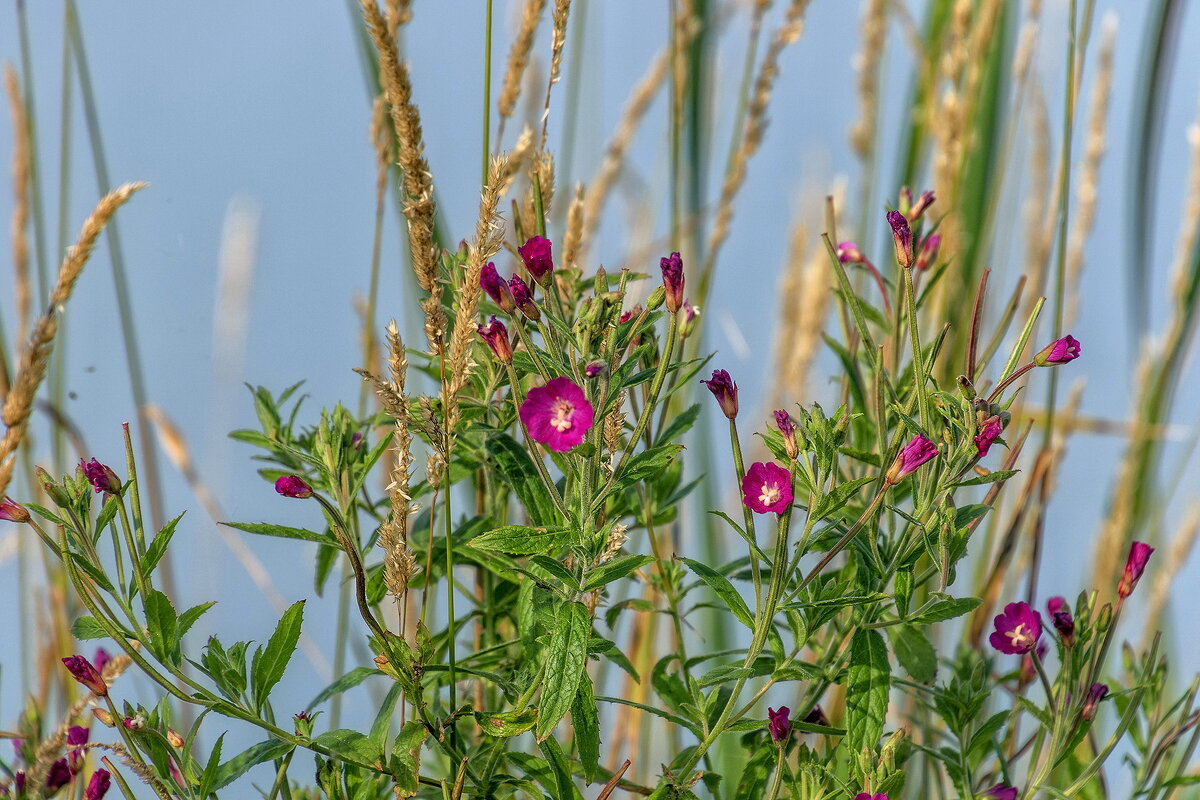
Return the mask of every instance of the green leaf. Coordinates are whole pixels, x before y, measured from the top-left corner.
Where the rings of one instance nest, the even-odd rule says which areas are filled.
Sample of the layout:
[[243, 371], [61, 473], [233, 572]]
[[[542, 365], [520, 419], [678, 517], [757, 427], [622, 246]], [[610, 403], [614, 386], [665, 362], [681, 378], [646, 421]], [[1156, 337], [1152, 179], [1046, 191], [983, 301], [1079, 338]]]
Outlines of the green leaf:
[[590, 678], [585, 671], [579, 684], [579, 688], [571, 708], [571, 720], [579, 759], [582, 765], [585, 779], [589, 784], [595, 781], [599, 773], [600, 746], [601, 742], [597, 707]]
[[71, 633], [74, 638], [81, 641], [106, 638], [108, 637], [108, 633], [102, 628], [94, 617], [90, 616], [82, 616], [73, 623], [71, 629]]
[[324, 733], [317, 737], [313, 742], [326, 748], [340, 758], [349, 762], [362, 765], [379, 766], [381, 762], [382, 753], [370, 737], [356, 731], [348, 729], [335, 729]]
[[536, 723], [538, 715], [537, 708], [527, 708], [520, 711], [513, 711], [493, 713], [481, 712], [475, 712], [474, 716], [484, 734], [496, 737], [509, 737], [518, 735], [532, 729]]
[[656, 444], [670, 443], [681, 436], [693, 426], [701, 410], [701, 404], [697, 403], [674, 417], [664, 430], [657, 437]]
[[873, 749], [877, 746], [882, 733], [887, 712], [890, 683], [890, 670], [885, 643], [882, 636], [875, 630], [859, 630], [853, 637], [851, 645], [851, 658], [848, 671], [846, 705], [847, 737], [846, 742], [850, 752], [858, 752], [865, 747]]
[[546, 654], [546, 667], [539, 708], [539, 717], [536, 727], [537, 740], [542, 741], [552, 734], [555, 727], [567, 712], [575, 698], [585, 668], [591, 623], [590, 611], [583, 605], [575, 601], [561, 604]]
[[923, 625], [950, 619], [969, 613], [979, 606], [982, 601], [977, 598], [971, 597], [967, 598], [947, 598], [934, 600], [917, 610], [908, 621], [917, 624]]
[[819, 520], [823, 519], [842, 508], [859, 489], [875, 480], [875, 477], [863, 477], [844, 482], [836, 486], [829, 492], [820, 498], [813, 512], [813, 520]]
[[911, 625], [895, 625], [887, 628], [888, 637], [898, 661], [913, 679], [923, 684], [931, 684], [936, 677], [937, 661], [935, 649], [921, 630]]
[[181, 614], [178, 619], [177, 626], [177, 638], [181, 640], [194, 623], [209, 609], [216, 604], [216, 601], [210, 601], [192, 607]]
[[684, 563], [722, 599], [736, 618], [749, 629], [754, 630], [754, 617], [745, 601], [732, 585], [726, 577], [717, 572], [707, 565], [691, 559], [681, 557], [680, 560]]
[[179, 522], [184, 514], [180, 514], [165, 525], [155, 536], [147, 548], [140, 565], [143, 575], [151, 575], [165, 553]]
[[[253, 746], [223, 764], [216, 770], [211, 788], [215, 791], [222, 789], [243, 775], [250, 769], [255, 766], [284, 756], [295, 747], [291, 744], [275, 739], [268, 739]], [[219, 749], [214, 748], [215, 753], [219, 756]]]
[[308, 530], [267, 523], [246, 523], [222, 522], [223, 525], [250, 533], [281, 538], [314, 542], [336, 548], [336, 544], [329, 535]]
[[604, 586], [628, 575], [638, 569], [654, 561], [654, 557], [649, 555], [621, 555], [587, 573], [583, 586], [583, 591], [591, 591]]
[[535, 575], [539, 569], [545, 575], [540, 579], [545, 580], [545, 576], [552, 576], [559, 581], [571, 591], [579, 591], [579, 582], [576, 575], [555, 559], [542, 555], [534, 555], [529, 559], [528, 566]]
[[378, 709], [369, 734], [371, 738], [381, 750], [385, 748], [395, 708], [404, 690], [403, 686], [399, 683], [395, 683], [388, 692]]
[[164, 661], [175, 663], [172, 655], [177, 649], [177, 615], [169, 599], [160, 591], [151, 589], [146, 595], [143, 602], [146, 619], [146, 624], [150, 647], [155, 656]]
[[395, 780], [396, 795], [402, 798], [412, 797], [418, 792], [419, 783], [420, 751], [428, 735], [428, 729], [418, 720], [412, 720], [404, 724], [397, 736], [392, 752], [392, 770]]
[[305, 601], [298, 601], [285, 611], [274, 632], [264, 648], [259, 648], [252, 659], [251, 672], [252, 694], [258, 706], [262, 707], [269, 695], [271, 690], [281, 679], [296, 648], [300, 633]]
[[495, 551], [512, 555], [524, 555], [547, 552], [574, 542], [579, 537], [573, 529], [562, 527], [531, 527], [516, 525], [510, 525], [493, 529], [472, 539], [470, 543], [471, 547]]
[[552, 525], [562, 521], [544, 484], [527, 451], [508, 434], [500, 433], [489, 437], [485, 446], [488, 455], [494, 463], [497, 471], [513, 490], [530, 516], [532, 522], [537, 525]]
[[327, 700], [352, 688], [357, 686], [372, 676], [380, 676], [385, 673], [377, 669], [365, 667], [357, 667], [331, 683], [324, 689], [307, 705], [305, 710], [310, 711]]
[[612, 488], [608, 494], [614, 493], [637, 482], [653, 476], [661, 472], [683, 449], [683, 445], [675, 444], [668, 444], [646, 450], [633, 456], [617, 476]]
[[952, 487], [961, 487], [979, 485], [991, 483], [998, 481], [1006, 480], [1019, 472], [1019, 470], [997, 470], [982, 476], [978, 476], [953, 484]]
[[539, 742], [539, 746], [551, 768], [554, 777], [555, 787], [554, 797], [560, 800], [568, 800], [579, 797], [579, 793], [572, 781], [570, 763], [556, 740], [552, 739], [547, 739]]

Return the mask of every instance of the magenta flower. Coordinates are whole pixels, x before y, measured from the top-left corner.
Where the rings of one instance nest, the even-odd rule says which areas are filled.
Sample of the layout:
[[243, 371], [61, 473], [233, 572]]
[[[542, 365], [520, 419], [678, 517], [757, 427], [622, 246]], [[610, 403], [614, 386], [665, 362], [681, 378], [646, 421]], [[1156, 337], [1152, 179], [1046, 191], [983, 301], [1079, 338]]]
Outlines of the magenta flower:
[[1051, 615], [1052, 623], [1054, 627], [1059, 633], [1064, 646], [1069, 647], [1073, 646], [1075, 642], [1075, 624], [1072, 616], [1068, 610], [1059, 610]]
[[1052, 596], [1047, 602], [1047, 611], [1052, 616], [1060, 611], [1067, 609], [1067, 604], [1065, 598], [1061, 596]]
[[105, 668], [111, 660], [110, 654], [103, 648], [99, 647], [95, 652], [93, 659], [93, 663], [98, 671], [103, 674]]
[[977, 458], [982, 458], [987, 455], [992, 445], [1000, 436], [1003, 430], [1003, 423], [999, 415], [994, 415], [983, 421], [978, 434], [972, 439], [977, 449]]
[[885, 482], [890, 485], [894, 485], [909, 474], [938, 455], [938, 448], [932, 441], [919, 434], [912, 438], [899, 452], [885, 475]]
[[888, 800], [887, 794], [882, 793], [872, 794], [868, 792], [861, 792], [855, 796], [854, 800]]
[[918, 269], [923, 270], [928, 269], [932, 264], [936, 262], [940, 248], [941, 240], [941, 235], [935, 233], [925, 238], [917, 255], [915, 265]]
[[92, 485], [96, 493], [104, 492], [108, 494], [116, 494], [120, 492], [122, 483], [120, 479], [112, 469], [93, 458], [89, 463], [81, 459], [80, 465], [87, 479]]
[[84, 800], [101, 800], [110, 788], [111, 778], [110, 774], [106, 769], [98, 768], [92, 775], [84, 794]]
[[1097, 682], [1092, 684], [1089, 689], [1080, 713], [1083, 721], [1091, 721], [1095, 716], [1099, 703], [1107, 696], [1109, 689], [1106, 684]]
[[548, 282], [553, 272], [552, 243], [546, 238], [535, 235], [526, 241], [524, 245], [518, 247], [517, 250], [532, 278], [537, 282], [544, 285]]
[[780, 709], [768, 708], [768, 728], [772, 741], [778, 743], [784, 741], [788, 736], [790, 732], [790, 709], [786, 706], [782, 706]]
[[1068, 335], [1053, 342], [1035, 355], [1032, 362], [1038, 366], [1046, 366], [1064, 364], [1077, 358], [1081, 352], [1081, 343], [1070, 335]]
[[820, 706], [816, 705], [805, 717], [803, 721], [806, 723], [827, 727], [831, 727], [830, 722]]
[[540, 319], [540, 311], [532, 298], [532, 293], [529, 287], [519, 275], [514, 275], [509, 281], [509, 288], [514, 304], [528, 319], [535, 320]]
[[790, 471], [772, 462], [756, 462], [750, 467], [741, 483], [744, 505], [757, 513], [774, 513], [781, 514], [789, 508], [793, 500]]
[[983, 795], [994, 800], [1016, 800], [1018, 793], [1017, 788], [1000, 783], [984, 791]]
[[790, 458], [797, 458], [799, 451], [795, 431], [795, 427], [788, 413], [783, 409], [773, 411], [774, 418], [777, 426], [782, 436], [786, 452]]
[[1040, 614], [1024, 602], [1016, 602], [1005, 605], [1004, 612], [994, 618], [995, 631], [989, 637], [990, 644], [1002, 653], [1011, 654], [1024, 654], [1034, 650], [1042, 631]]
[[285, 475], [278, 478], [275, 483], [275, 489], [278, 494], [288, 498], [305, 499], [313, 496], [313, 488], [303, 479], [296, 475]]
[[629, 322], [639, 316], [643, 310], [642, 306], [639, 303], [629, 310], [622, 312], [618, 319], [619, 324], [624, 324]]
[[594, 361], [587, 364], [584, 369], [584, 373], [587, 378], [592, 379], [598, 377], [608, 370], [608, 365], [602, 361]]
[[508, 285], [498, 273], [493, 262], [488, 262], [480, 271], [480, 286], [491, 299], [507, 313], [512, 313], [515, 305]]
[[700, 308], [685, 300], [682, 309], [683, 314], [679, 324], [679, 335], [681, 339], [686, 339], [694, 330], [697, 324], [696, 320], [700, 317]]
[[72, 772], [77, 774], [82, 767], [84, 751], [79, 748], [89, 741], [89, 729], [81, 726], [72, 726], [67, 730], [66, 743], [70, 748], [67, 753], [68, 765]]
[[72, 780], [73, 774], [68, 764], [66, 759], [58, 759], [51, 764], [45, 782], [45, 788], [46, 792], [45, 797], [49, 797]]
[[99, 671], [82, 655], [73, 655], [61, 659], [64, 664], [74, 679], [98, 696], [107, 696], [108, 688]]
[[842, 264], [857, 263], [864, 263], [868, 261], [860, 250], [855, 242], [851, 241], [845, 241], [837, 244], [836, 253], [838, 259]]
[[478, 325], [477, 330], [479, 334], [498, 359], [505, 364], [510, 364], [512, 360], [512, 349], [507, 330], [505, 326], [494, 314], [487, 325]]
[[1121, 580], [1118, 587], [1118, 594], [1121, 599], [1126, 598], [1133, 592], [1143, 573], [1149, 558], [1154, 551], [1154, 548], [1144, 543], [1135, 541], [1131, 545]]
[[685, 281], [682, 260], [678, 252], [674, 252], [668, 257], [660, 258], [660, 265], [665, 293], [665, 305], [671, 313], [678, 312], [682, 307]]
[[908, 220], [915, 223], [936, 200], [935, 193], [931, 190], [924, 191], [914, 204], [912, 204], [908, 210], [904, 212]]
[[566, 377], [555, 377], [543, 386], [530, 389], [519, 410], [519, 415], [531, 438], [557, 452], [567, 451], [581, 443], [588, 430], [593, 426], [594, 411], [583, 390]]
[[30, 516], [27, 510], [21, 505], [12, 500], [8, 497], [4, 497], [0, 502], [0, 520], [5, 520], [20, 523], [24, 523], [29, 522]]
[[715, 397], [725, 416], [731, 420], [736, 418], [738, 411], [738, 387], [726, 370], [715, 370], [709, 380], [701, 380]]
[[908, 221], [904, 215], [898, 211], [888, 211], [887, 220], [892, 229], [896, 259], [899, 265], [905, 268], [913, 266], [912, 236]]

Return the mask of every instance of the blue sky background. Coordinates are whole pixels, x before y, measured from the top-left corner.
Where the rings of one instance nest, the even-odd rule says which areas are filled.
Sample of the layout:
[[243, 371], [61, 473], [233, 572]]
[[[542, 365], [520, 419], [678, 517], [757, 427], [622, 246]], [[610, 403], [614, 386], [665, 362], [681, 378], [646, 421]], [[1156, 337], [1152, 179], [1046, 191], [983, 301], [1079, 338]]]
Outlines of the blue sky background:
[[[318, 408], [358, 398], [360, 349], [354, 299], [366, 292], [374, 210], [375, 165], [368, 138], [370, 110], [351, 16], [343, 3], [238, 3], [167, 3], [82, 3], [81, 14], [113, 181], [150, 181], [119, 216], [150, 397], [183, 430], [206, 482], [216, 491], [230, 519], [316, 526], [316, 508], [280, 499], [254, 472], [250, 449], [224, 437], [229, 428], [254, 426], [253, 410], [241, 381], [278, 389], [305, 379], [310, 422]], [[797, 209], [812, 207], [837, 177], [859, 175], [845, 135], [858, 113], [852, 60], [859, 47], [856, 3], [816, 0], [809, 11], [804, 37], [784, 54], [766, 142], [752, 165], [706, 316], [708, 342], [751, 401], [769, 386], [779, 276]], [[1119, 18], [1115, 77], [1096, 231], [1089, 240], [1080, 319], [1073, 332], [1083, 343], [1084, 357], [1064, 369], [1067, 383], [1085, 378], [1084, 412], [1117, 420], [1129, 412], [1133, 359], [1125, 314], [1122, 214], [1144, 9], [1141, 0], [1098, 1], [1097, 22], [1109, 11]], [[416, 2], [416, 16], [404, 35], [440, 201], [454, 239], [472, 234], [478, 199], [483, 4], [475, 0]], [[581, 112], [572, 163], [558, 165], [575, 179], [591, 176], [631, 89], [667, 36], [666, 4], [632, 0], [576, 2], [586, 10]], [[85, 432], [90, 452], [110, 464], [123, 462], [120, 423], [133, 419], [107, 253], [102, 243], [80, 283], [68, 311], [70, 414]], [[165, 466], [167, 511], [189, 510], [175, 540], [183, 607], [219, 596], [220, 605], [196, 627], [199, 634], [219, 632], [224, 641], [267, 638], [277, 616], [248, 581], [186, 485]], [[1085, 571], [1122, 442], [1114, 437], [1081, 435], [1072, 440], [1048, 522], [1043, 586], [1071, 597], [1087, 585]], [[1156, 332], [1160, 332], [1188, 164], [1187, 128], [1195, 120], [1200, 81], [1200, 11], [1190, 5], [1184, 15], [1165, 130], [1150, 278]], [[223, 318], [216, 287], [223, 227], [231, 207], [251, 210], [259, 219], [242, 362], [214, 350], [214, 321]], [[29, 3], [40, 152], [48, 213], [56, 204], [62, 9], [58, 2]], [[308, 597], [306, 628], [321, 642], [331, 638], [334, 602], [315, 600], [311, 585], [311, 551], [283, 542], [248, 539], [288, 601]], [[665, 101], [658, 97], [630, 154], [652, 206], [666, 210]], [[894, 26], [885, 58], [881, 146], [892, 161], [911, 60]], [[70, 239], [98, 197], [79, 107], [75, 104], [70, 189]], [[1048, 0], [1038, 68], [1053, 110], [1060, 96], [1065, 0]], [[714, 70], [720, 107], [730, 108], [744, 52], [745, 14], [730, 16]], [[398, 228], [388, 212], [380, 319], [408, 314], [416, 306], [403, 295]], [[300, 708], [323, 685], [308, 663], [298, 659], [282, 685], [276, 709]], [[607, 266], [624, 264], [626, 207], [617, 199], [593, 255]], [[18, 644], [5, 650], [0, 696], [0, 727], [14, 720], [22, 694]], [[1175, 420], [1184, 437], [1195, 437], [1199, 375], [1189, 360]], [[1194, 559], [1183, 568], [1174, 615], [1194, 607], [1200, 570]], [[0, 11], [0, 60], [19, 62], [15, 14]], [[1188, 636], [1173, 635], [1179, 674], [1192, 674], [1200, 662], [1200, 646]], [[494, 58], [502, 65], [516, 20], [512, 9], [497, 13]], [[15, 608], [17, 562], [0, 562], [0, 600]], [[13, 318], [10, 269], [0, 269], [0, 311], [10, 332]], [[1186, 462], [1181, 494], [1194, 497], [1200, 475], [1194, 458]], [[723, 155], [732, 112], [716, 114], [712, 132]], [[8, 115], [0, 126], [0, 155], [12, 152]], [[9, 219], [13, 203], [6, 182], [0, 194], [0, 218]], [[0, 620], [2, 641], [17, 641], [15, 618]], [[561, 148], [557, 115], [551, 117], [551, 144]], [[885, 184], [876, 206], [893, 202], [893, 188]], [[1081, 96], [1086, 114], [1094, 57]], [[1176, 444], [1167, 464], [1188, 453]], [[1016, 215], [1011, 239], [1022, 239]], [[15, 533], [0, 522], [0, 539]], [[1021, 252], [1003, 246], [998, 258]]]

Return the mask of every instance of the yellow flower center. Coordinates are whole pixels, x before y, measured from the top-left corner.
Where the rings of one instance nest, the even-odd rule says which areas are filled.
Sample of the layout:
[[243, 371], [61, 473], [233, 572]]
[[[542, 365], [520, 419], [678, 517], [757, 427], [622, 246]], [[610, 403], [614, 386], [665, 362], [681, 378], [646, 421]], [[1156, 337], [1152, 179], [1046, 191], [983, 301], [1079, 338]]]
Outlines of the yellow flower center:
[[574, 410], [574, 405], [566, 399], [558, 398], [551, 407], [552, 415], [550, 421], [551, 426], [561, 433], [566, 431], [573, 427], [571, 416]]
[[777, 502], [781, 496], [781, 491], [777, 483], [764, 483], [761, 490], [758, 500], [764, 505], [769, 506]]
[[1018, 623], [1014, 629], [1005, 633], [1005, 634], [1011, 641], [1014, 647], [1026, 647], [1032, 644], [1033, 638], [1030, 631], [1027, 630], [1027, 626], [1023, 623]]

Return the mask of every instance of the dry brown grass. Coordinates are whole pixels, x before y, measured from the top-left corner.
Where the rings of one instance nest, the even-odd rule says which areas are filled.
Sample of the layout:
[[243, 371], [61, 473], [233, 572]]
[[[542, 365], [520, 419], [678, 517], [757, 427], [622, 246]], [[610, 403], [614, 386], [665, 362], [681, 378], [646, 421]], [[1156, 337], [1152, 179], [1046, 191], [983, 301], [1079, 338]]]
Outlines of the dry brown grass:
[[31, 177], [30, 148], [28, 120], [16, 73], [10, 65], [5, 66], [5, 88], [13, 123], [14, 143], [12, 164], [14, 200], [11, 228], [14, 281], [14, 296], [17, 316], [16, 339], [22, 342], [28, 334], [31, 311], [32, 288], [29, 270], [29, 252], [27, 232], [30, 216], [30, 189]]
[[525, 0], [519, 27], [510, 49], [498, 102], [499, 123], [501, 135], [507, 119], [514, 113], [521, 91], [524, 77], [530, 58], [538, 26], [546, 4], [546, 0]]

